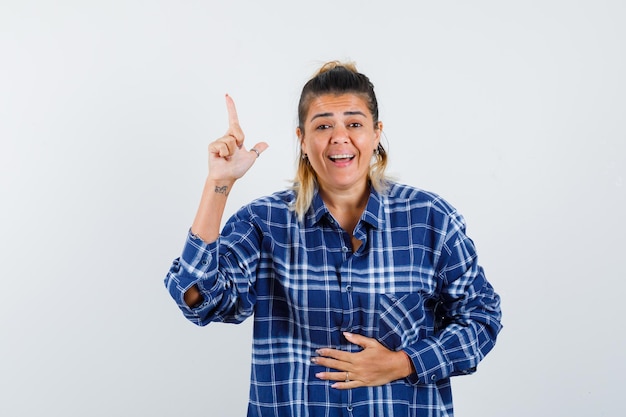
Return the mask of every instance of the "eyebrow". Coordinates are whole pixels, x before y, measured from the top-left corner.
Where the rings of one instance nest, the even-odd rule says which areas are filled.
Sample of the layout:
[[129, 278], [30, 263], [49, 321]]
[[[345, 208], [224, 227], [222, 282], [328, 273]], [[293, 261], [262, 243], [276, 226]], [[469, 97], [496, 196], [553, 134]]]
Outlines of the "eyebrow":
[[[324, 113], [319, 113], [313, 116], [310, 121], [312, 121], [316, 119], [316, 118], [325, 117], [330, 117], [334, 115], [335, 114], [331, 112], [328, 112]], [[364, 116], [362, 117], [367, 117], [363, 112], [359, 111], [347, 111], [343, 113], [344, 116], [359, 115]]]

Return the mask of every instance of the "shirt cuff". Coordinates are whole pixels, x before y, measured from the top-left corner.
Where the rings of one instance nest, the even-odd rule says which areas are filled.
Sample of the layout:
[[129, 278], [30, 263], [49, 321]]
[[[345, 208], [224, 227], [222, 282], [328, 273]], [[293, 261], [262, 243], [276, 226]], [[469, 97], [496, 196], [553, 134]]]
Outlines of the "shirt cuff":
[[403, 349], [405, 353], [409, 356], [414, 366], [415, 372], [407, 377], [408, 382], [413, 385], [422, 384], [432, 384], [442, 379], [450, 377], [450, 367], [443, 351], [435, 341], [429, 340], [422, 340]]
[[218, 241], [207, 243], [202, 240], [196, 235], [192, 234], [191, 230], [189, 230], [181, 258], [184, 268], [188, 271], [190, 275], [194, 277], [198, 280], [204, 278], [206, 274], [211, 268], [211, 264], [216, 257], [216, 253], [218, 245]]

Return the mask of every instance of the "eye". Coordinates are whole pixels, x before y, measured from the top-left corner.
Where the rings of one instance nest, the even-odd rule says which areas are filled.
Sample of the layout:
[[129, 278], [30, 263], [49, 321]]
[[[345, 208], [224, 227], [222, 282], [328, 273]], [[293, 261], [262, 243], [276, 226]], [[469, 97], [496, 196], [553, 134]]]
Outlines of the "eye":
[[349, 124], [349, 127], [356, 128], [364, 126], [360, 123], [358, 122], [354, 122]]
[[316, 127], [316, 130], [325, 130], [331, 128], [331, 126], [327, 124], [321, 124]]

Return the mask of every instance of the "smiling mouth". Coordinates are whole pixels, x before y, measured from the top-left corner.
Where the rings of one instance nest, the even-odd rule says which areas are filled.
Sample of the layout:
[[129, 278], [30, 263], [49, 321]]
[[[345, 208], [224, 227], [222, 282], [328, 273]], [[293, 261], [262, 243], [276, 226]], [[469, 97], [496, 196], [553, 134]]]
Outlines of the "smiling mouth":
[[346, 161], [348, 161], [354, 159], [355, 155], [351, 154], [340, 154], [336, 155], [331, 155], [330, 154], [329, 159], [335, 162]]

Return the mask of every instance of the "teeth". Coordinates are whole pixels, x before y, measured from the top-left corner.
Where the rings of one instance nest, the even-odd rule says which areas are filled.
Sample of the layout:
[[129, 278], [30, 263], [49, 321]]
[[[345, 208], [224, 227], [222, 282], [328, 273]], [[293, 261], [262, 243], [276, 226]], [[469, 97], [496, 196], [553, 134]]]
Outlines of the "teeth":
[[343, 154], [339, 155], [332, 155], [328, 157], [331, 159], [349, 159], [353, 157], [355, 155], [347, 154]]

